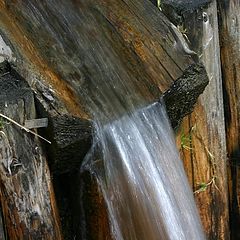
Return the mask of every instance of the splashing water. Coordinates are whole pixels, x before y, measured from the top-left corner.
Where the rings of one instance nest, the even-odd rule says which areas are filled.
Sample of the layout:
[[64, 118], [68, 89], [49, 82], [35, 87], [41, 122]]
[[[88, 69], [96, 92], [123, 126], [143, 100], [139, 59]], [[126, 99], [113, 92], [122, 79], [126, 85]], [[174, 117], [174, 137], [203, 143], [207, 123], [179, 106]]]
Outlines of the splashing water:
[[177, 150], [175, 144], [173, 135], [163, 103], [159, 102], [153, 104], [148, 107], [127, 115], [119, 119], [101, 126], [101, 125], [96, 126], [96, 133], [98, 137], [98, 149], [101, 149], [102, 166], [97, 160], [91, 165], [91, 169], [95, 173], [107, 204], [113, 235], [116, 240], [150, 240], [159, 239], [163, 240], [167, 239], [176, 240], [200, 240], [205, 239], [202, 230], [192, 193], [188, 184], [184, 169]]

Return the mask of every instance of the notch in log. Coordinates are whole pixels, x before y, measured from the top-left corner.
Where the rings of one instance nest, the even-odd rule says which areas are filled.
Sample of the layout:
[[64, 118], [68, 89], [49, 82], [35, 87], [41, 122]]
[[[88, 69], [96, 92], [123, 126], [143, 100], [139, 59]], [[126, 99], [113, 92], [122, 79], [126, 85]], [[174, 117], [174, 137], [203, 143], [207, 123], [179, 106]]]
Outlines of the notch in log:
[[[80, 169], [82, 161], [85, 155], [91, 147], [92, 131], [93, 133], [91, 121], [81, 119], [68, 115], [64, 115], [50, 118], [50, 126], [48, 132], [48, 138], [52, 141], [52, 145], [48, 146], [50, 155], [52, 160], [50, 164], [52, 172], [55, 174], [60, 174]], [[201, 63], [190, 65], [184, 72], [182, 76], [178, 78], [166, 92], [162, 96], [165, 103], [167, 112], [173, 129], [177, 130], [184, 116], [191, 113], [199, 95], [203, 92], [208, 83], [208, 78], [205, 69]]]

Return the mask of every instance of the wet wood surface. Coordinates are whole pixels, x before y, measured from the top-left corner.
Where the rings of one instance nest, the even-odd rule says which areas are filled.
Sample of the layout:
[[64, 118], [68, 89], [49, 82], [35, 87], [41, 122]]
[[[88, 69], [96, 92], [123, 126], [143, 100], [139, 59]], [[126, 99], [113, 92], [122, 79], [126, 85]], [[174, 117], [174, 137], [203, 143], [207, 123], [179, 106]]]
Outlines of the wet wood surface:
[[201, 6], [199, 9], [181, 12], [180, 16], [183, 21], [179, 21], [179, 26], [190, 43], [190, 48], [197, 52], [200, 59], [206, 67], [210, 82], [205, 91], [201, 96], [193, 113], [185, 119], [184, 123], [179, 130], [179, 138], [178, 140], [188, 177], [193, 189], [196, 200], [203, 225], [206, 233], [207, 239], [216, 240], [224, 240], [229, 239], [229, 226], [227, 174], [227, 157], [225, 133], [224, 111], [222, 85], [220, 55], [218, 33], [217, 1], [212, 1], [207, 5]]
[[[113, 0], [105, 1], [46, 1], [9, 1], [0, 0], [0, 23], [2, 35], [10, 42], [15, 56], [24, 64], [16, 64], [20, 72], [29, 82], [34, 89], [38, 92], [39, 81], [54, 90], [52, 94], [56, 98], [60, 98], [64, 105], [60, 108], [63, 113], [65, 107], [72, 115], [88, 118], [80, 99], [81, 89], [89, 86], [90, 82], [97, 82], [99, 78], [110, 79], [120, 75], [126, 82], [130, 79], [140, 85], [144, 94], [149, 91], [153, 94], [145, 98], [152, 100], [159, 96], [159, 93], [167, 89], [175, 79], [181, 76], [184, 70], [195, 61], [181, 49], [181, 44], [176, 41], [176, 37], [171, 32], [170, 22], [150, 2], [143, 0], [139, 1], [131, 0], [117, 2]], [[51, 97], [45, 94], [43, 100], [60, 111], [59, 106], [54, 106], [54, 101], [50, 101]]]
[[[0, 132], [0, 197], [4, 221], [8, 237], [7, 239], [15, 240], [38, 239], [62, 239], [60, 228], [60, 224], [53, 190], [45, 153], [42, 146], [42, 142], [35, 136], [30, 133], [25, 131], [2, 117], [1, 119]], [[36, 118], [34, 98], [32, 91], [24, 80], [13, 70], [4, 63], [0, 68], [0, 112], [6, 116], [23, 125], [26, 119], [32, 119]]]
[[240, 231], [239, 227], [240, 221], [240, 187], [239, 183], [240, 179], [240, 168], [239, 170], [240, 163], [239, 159], [240, 155], [240, 142], [239, 138], [240, 118], [240, 113], [239, 109], [240, 99], [239, 95], [240, 89], [240, 29], [239, 25], [240, 21], [240, 2], [237, 0], [228, 0], [224, 1], [218, 1], [219, 9], [220, 42], [221, 48], [221, 60], [222, 66], [225, 107], [226, 124], [227, 146], [229, 162], [229, 184], [230, 198], [229, 203], [230, 209], [231, 239], [235, 240], [240, 239]]
[[[12, 63], [16, 68], [26, 79], [36, 94], [37, 98], [51, 117], [74, 116], [86, 120], [89, 116], [80, 97], [82, 89], [86, 87], [91, 87], [89, 83], [103, 79], [110, 79], [114, 76], [120, 76], [126, 81], [132, 79], [142, 86], [141, 92], [151, 92], [151, 96], [145, 95], [147, 101], [152, 101], [158, 98], [163, 91], [169, 88], [174, 81], [183, 75], [185, 70], [195, 63], [194, 55], [189, 54], [176, 37], [169, 21], [158, 9], [145, 0], [107, 0], [90, 0], [68, 1], [60, 0], [46, 1], [28, 0], [24, 1], [14, 0], [5, 1], [0, 0], [0, 33], [12, 49], [17, 61]], [[209, 239], [228, 239], [228, 207], [226, 189], [226, 149], [224, 127], [223, 108], [217, 32], [217, 10], [215, 0], [208, 6], [209, 1], [198, 1], [201, 5], [194, 4], [186, 11], [175, 11], [170, 19], [182, 33], [188, 36], [190, 42], [194, 42], [196, 46], [190, 46], [190, 50], [197, 52], [209, 71], [210, 85], [206, 93], [201, 97], [196, 110], [179, 130], [181, 137], [181, 145], [185, 159], [185, 164], [190, 181], [193, 186], [204, 226]], [[89, 227], [92, 232], [89, 236], [99, 236], [103, 239], [109, 237], [109, 231], [105, 214], [98, 214], [103, 222], [99, 223], [99, 218], [92, 217], [93, 221]], [[57, 155], [59, 160], [64, 149], [70, 150], [58, 137], [55, 142], [59, 141], [59, 152], [53, 154], [53, 163]], [[71, 179], [66, 184], [66, 189], [74, 189], [68, 194], [73, 194], [79, 188], [73, 187]], [[91, 192], [88, 188], [88, 196], [97, 196], [96, 184]], [[85, 148], [86, 146], [73, 137], [72, 146], [76, 143]], [[181, 21], [176, 21], [181, 14], [185, 14], [185, 24]], [[71, 212], [75, 209], [70, 203]], [[96, 199], [95, 204], [102, 199]], [[211, 70], [212, 62], [215, 67]], [[70, 136], [74, 136], [74, 129]], [[68, 158], [63, 155], [63, 160]], [[60, 128], [64, 126], [56, 124]], [[166, 5], [167, 1], [162, 1]], [[188, 1], [178, 1], [179, 3]]]
[[[28, 0], [24, 1], [12, 0], [6, 1], [0, 0], [0, 23], [1, 35], [10, 46], [17, 61], [12, 63], [34, 90], [37, 98], [49, 115], [53, 117], [65, 114], [79, 117], [83, 119], [89, 119], [89, 115], [84, 107], [80, 96], [84, 88], [91, 88], [91, 84], [102, 79], [109, 80], [119, 76], [127, 82], [131, 80], [141, 86], [140, 90], [145, 96], [145, 100], [151, 102], [157, 99], [163, 91], [169, 88], [173, 81], [182, 76], [185, 70], [195, 62], [191, 55], [184, 51], [182, 44], [176, 36], [176, 32], [172, 31], [172, 25], [164, 15], [147, 0], [129, 0], [125, 1], [105, 0], [96, 1], [92, 0], [66, 1], [62, 0], [46, 1]], [[104, 228], [107, 217], [103, 214], [101, 228], [96, 227], [91, 236], [98, 236], [107, 237], [109, 230]], [[91, 226], [99, 226], [94, 221]], [[90, 195], [94, 196], [95, 187]], [[145, 95], [148, 91], [151, 95]], [[71, 180], [66, 185], [71, 184]], [[63, 200], [60, 204], [64, 205]]]

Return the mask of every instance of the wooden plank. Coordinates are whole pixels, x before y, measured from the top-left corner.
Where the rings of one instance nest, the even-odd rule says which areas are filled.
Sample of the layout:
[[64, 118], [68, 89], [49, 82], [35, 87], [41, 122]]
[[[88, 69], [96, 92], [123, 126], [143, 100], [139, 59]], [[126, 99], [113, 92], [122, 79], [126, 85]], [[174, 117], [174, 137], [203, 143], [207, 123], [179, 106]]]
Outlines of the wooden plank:
[[[57, 211], [49, 172], [46, 160], [45, 152], [43, 151], [42, 144], [36, 136], [24, 131], [17, 126], [1, 118], [0, 143], [0, 196], [4, 219], [8, 235], [11, 240], [32, 239], [62, 239]], [[4, 76], [6, 72], [0, 71], [0, 86], [0, 109], [1, 113], [23, 125], [25, 119], [29, 119], [36, 118], [34, 99], [33, 93], [24, 80], [13, 71], [9, 70]]]
[[[216, 1], [211, 1], [211, 3], [204, 8], [200, 4], [199, 8], [192, 9], [188, 9], [187, 1], [176, 1], [185, 4], [184, 11], [175, 11], [183, 21], [176, 22], [177, 26], [190, 41], [190, 48], [197, 52], [200, 58], [207, 70], [210, 82], [205, 91], [201, 96], [197, 106], [191, 116], [187, 118], [179, 131], [179, 141], [188, 177], [194, 189], [195, 197], [197, 203], [204, 228], [208, 239], [224, 240], [229, 239], [229, 226], [227, 182], [227, 175], [226, 166], [227, 164], [224, 119], [223, 98], [219, 47], [218, 32], [217, 7]], [[166, 0], [165, 2], [171, 2]]]
[[240, 153], [240, 140], [239, 136], [240, 122], [240, 113], [239, 109], [240, 99], [239, 95], [240, 87], [240, 30], [239, 26], [240, 20], [240, 2], [237, 0], [227, 0], [225, 1], [218, 1], [219, 13], [220, 33], [221, 53], [221, 57], [224, 86], [225, 113], [226, 119], [227, 146], [229, 161], [229, 180], [230, 202], [230, 207], [231, 239], [235, 240], [240, 239], [240, 231], [239, 227], [240, 221], [240, 187], [239, 183], [240, 179], [240, 171], [239, 167], [240, 163], [239, 159]]
[[37, 119], [25, 120], [24, 127], [28, 129], [39, 128], [43, 128], [44, 126], [44, 128], [48, 126], [48, 118], [39, 118], [41, 119]]
[[[196, 200], [198, 204], [203, 223], [208, 239], [220, 239], [225, 240], [229, 239], [229, 227], [227, 180], [226, 163], [227, 165], [225, 135], [223, 103], [221, 69], [219, 54], [217, 11], [216, 1], [213, 1], [202, 13], [202, 32], [203, 30], [202, 43], [198, 46], [202, 48], [202, 55], [201, 59], [206, 67], [210, 81], [209, 85], [204, 93], [200, 98], [199, 104], [191, 117], [192, 143], [192, 160], [194, 172], [194, 183]], [[192, 28], [192, 24], [189, 19], [188, 32]], [[195, 31], [199, 31], [196, 27]]]

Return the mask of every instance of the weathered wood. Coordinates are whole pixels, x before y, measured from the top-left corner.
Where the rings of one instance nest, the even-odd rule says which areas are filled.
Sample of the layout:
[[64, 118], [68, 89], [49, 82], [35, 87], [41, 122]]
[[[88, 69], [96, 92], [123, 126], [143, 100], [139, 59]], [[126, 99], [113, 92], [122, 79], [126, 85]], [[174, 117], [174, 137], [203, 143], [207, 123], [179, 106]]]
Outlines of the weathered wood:
[[191, 42], [190, 48], [197, 52], [206, 68], [210, 82], [200, 99], [194, 111], [191, 116], [186, 118], [185, 122], [179, 132], [180, 137], [179, 141], [182, 149], [185, 166], [190, 182], [195, 190], [195, 196], [204, 228], [208, 239], [224, 240], [229, 239], [229, 227], [227, 181], [226, 160], [226, 148], [223, 103], [220, 59], [219, 54], [218, 26], [217, 17], [217, 8], [216, 1], [212, 1], [209, 5], [194, 11], [188, 11], [182, 12], [183, 23], [179, 26]]
[[56, 116], [49, 119], [50, 123], [46, 134], [52, 143], [52, 144], [48, 146], [50, 162], [49, 160], [51, 172], [54, 174], [60, 174], [77, 170], [80, 170], [81, 164], [84, 157], [90, 148], [91, 147], [92, 135], [93, 130], [91, 121], [82, 119], [75, 117], [67, 115], [63, 115], [61, 116]]
[[90, 172], [84, 171], [80, 176], [80, 185], [81, 187], [80, 192], [82, 200], [81, 213], [86, 217], [82, 218], [82, 222], [81, 226], [85, 226], [85, 228], [82, 228], [81, 235], [82, 239], [114, 240], [111, 234], [111, 229], [109, 225], [107, 209], [105, 201], [102, 194], [97, 185], [96, 179]]
[[240, 29], [239, 25], [240, 21], [240, 2], [237, 0], [227, 0], [225, 1], [218, 1], [219, 9], [220, 36], [221, 50], [221, 57], [224, 87], [225, 112], [226, 120], [227, 147], [229, 160], [229, 179], [230, 201], [230, 219], [231, 227], [230, 231], [231, 235], [231, 239], [235, 240], [240, 239], [240, 231], [239, 227], [240, 223], [240, 187], [239, 183], [240, 179], [240, 171], [239, 167], [240, 163], [239, 159], [240, 143], [239, 137], [240, 121], [240, 113], [239, 109], [240, 99], [239, 95], [240, 89]]
[[[50, 160], [50, 166], [52, 174], [60, 174], [80, 169], [81, 164], [84, 157], [90, 148], [93, 131], [91, 121], [82, 119], [67, 115], [57, 116], [53, 117], [49, 116], [50, 123], [46, 133], [45, 134], [52, 144], [47, 146]], [[199, 95], [203, 92], [208, 82], [208, 78], [204, 67], [200, 64], [194, 64], [185, 70], [183, 75], [175, 81], [169, 89], [162, 96], [165, 103], [168, 115], [173, 128], [177, 129], [184, 116], [191, 113]]]
[[[37, 137], [24, 131], [17, 126], [1, 118], [0, 143], [0, 196], [4, 219], [8, 235], [11, 240], [30, 239], [62, 239], [61, 234], [53, 189], [51, 183], [50, 174], [48, 168], [44, 151], [41, 143]], [[15, 72], [9, 68], [9, 66], [4, 65], [4, 67], [0, 67], [0, 109], [1, 113], [9, 117], [19, 123], [23, 125], [25, 119], [29, 119], [36, 118], [33, 93], [24, 80]]]
[[[6, 1], [0, 0], [0, 24], [3, 37], [11, 42], [12, 50], [17, 59], [22, 59], [23, 63], [18, 69], [23, 77], [27, 79], [32, 87], [39, 93], [38, 86], [43, 84], [55, 90], [48, 94], [44, 94], [42, 101], [47, 101], [56, 108], [64, 107], [54, 105], [54, 96], [59, 97], [71, 115], [87, 118], [85, 110], [81, 104], [80, 97], [81, 88], [88, 87], [91, 82], [121, 76], [126, 82], [130, 80], [141, 86], [142, 93], [147, 93], [146, 89], [150, 89], [152, 96], [146, 96], [146, 99], [156, 99], [162, 91], [166, 90], [174, 80], [181, 76], [184, 70], [193, 63], [191, 56], [182, 51], [177, 45], [175, 39], [170, 30], [171, 26], [167, 19], [147, 1], [143, 0], [139, 1], [134, 0], [122, 1], [74, 1], [22, 1]], [[40, 77], [46, 80], [45, 83]], [[38, 96], [41, 95], [41, 88]]]
[[163, 95], [163, 99], [165, 103], [168, 116], [172, 126], [175, 130], [178, 128], [184, 117], [192, 112], [195, 104], [200, 94], [202, 94], [209, 81], [206, 73], [205, 69], [202, 64], [197, 64], [191, 66], [185, 70], [183, 75], [175, 81], [173, 85]]

